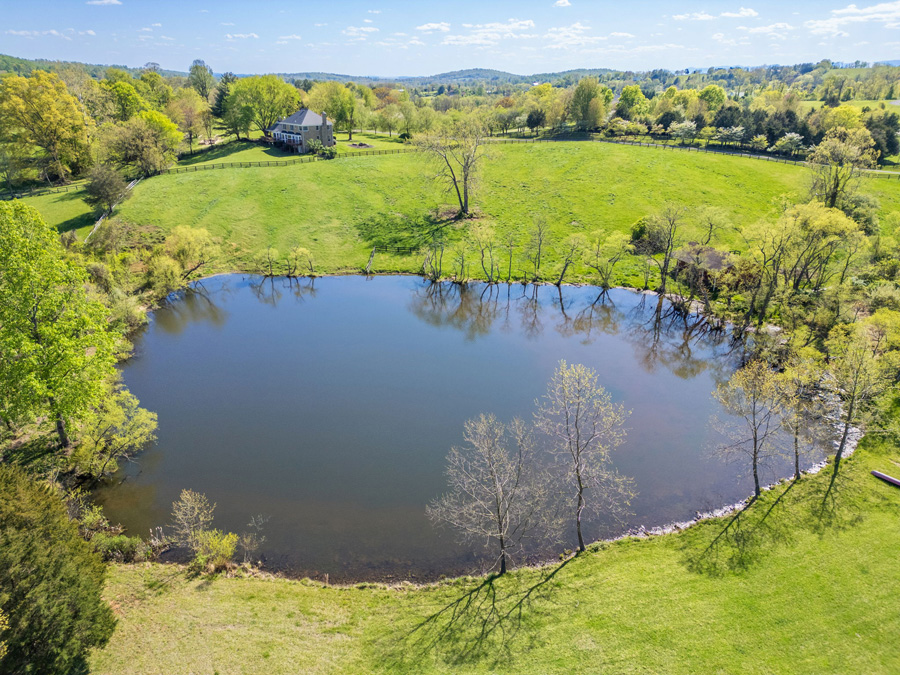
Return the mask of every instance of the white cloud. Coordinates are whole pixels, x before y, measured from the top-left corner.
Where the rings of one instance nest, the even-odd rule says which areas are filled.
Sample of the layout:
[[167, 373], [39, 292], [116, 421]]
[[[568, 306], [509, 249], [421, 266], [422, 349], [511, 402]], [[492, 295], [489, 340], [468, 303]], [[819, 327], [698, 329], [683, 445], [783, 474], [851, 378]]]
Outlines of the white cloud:
[[92, 5], [108, 6], [113, 5], [120, 5], [122, 4], [120, 0], [88, 0], [85, 4]]
[[422, 31], [427, 33], [436, 32], [447, 32], [450, 30], [451, 24], [446, 22], [436, 22], [434, 23], [427, 23], [416, 27], [416, 30]]
[[829, 35], [836, 37], [849, 35], [844, 29], [856, 24], [867, 23], [881, 23], [885, 28], [900, 29], [900, 1], [881, 3], [861, 8], [853, 4], [842, 9], [832, 10], [830, 18], [819, 20], [811, 20], [804, 23], [812, 34]]
[[[71, 40], [71, 38], [63, 33], [54, 29], [40, 31], [18, 30], [8, 30], [4, 32], [7, 34], [22, 37], [26, 37], [31, 38], [43, 36], [50, 36], [59, 37], [67, 40]], [[93, 35], [93, 30], [89, 32]]]
[[553, 49], [568, 49], [574, 47], [582, 47], [595, 44], [608, 39], [606, 36], [595, 36], [589, 35], [590, 27], [584, 25], [579, 22], [570, 25], [570, 26], [550, 28], [543, 38], [548, 41], [547, 47]]
[[292, 40], [300, 40], [303, 38], [300, 36], [295, 34], [291, 34], [291, 35], [284, 36], [280, 36], [279, 35], [278, 40], [285, 40], [283, 41]]
[[160, 38], [162, 40], [170, 41], [174, 41], [175, 39], [176, 38], [162, 35]]
[[758, 12], [750, 8], [741, 7], [737, 12], [724, 12], [720, 14], [721, 17], [730, 18], [745, 18], [756, 17], [758, 16]]
[[378, 28], [367, 26], [358, 27], [354, 26], [349, 26], [341, 32], [349, 36], [357, 38], [365, 39], [366, 35], [370, 33], [379, 32]]
[[370, 10], [372, 9], [368, 10], [368, 13], [373, 14], [379, 14], [383, 12], [380, 10]]
[[409, 45], [418, 46], [423, 46], [426, 44], [416, 37], [411, 38], [408, 43]]
[[248, 33], [244, 34], [226, 34], [225, 38], [229, 40], [242, 39], [257, 39], [260, 37], [255, 33]]
[[145, 32], [152, 32], [152, 28], [146, 27], [144, 27], [140, 29], [140, 31]]
[[787, 39], [787, 32], [795, 30], [795, 27], [787, 23], [779, 22], [766, 26], [748, 27], [739, 25], [738, 30], [744, 31], [749, 34], [764, 35], [774, 38], [783, 39]]
[[510, 19], [506, 22], [494, 22], [483, 24], [462, 24], [463, 28], [469, 29], [469, 34], [449, 35], [444, 38], [441, 44], [460, 46], [493, 46], [505, 39], [530, 39], [538, 37], [538, 35], [524, 32], [535, 27], [535, 23], [531, 20]]
[[703, 11], [697, 12], [688, 13], [677, 15], [673, 15], [672, 18], [679, 21], [684, 20], [712, 20], [716, 18], [716, 17]]
[[558, 0], [554, 3], [553, 7], [567, 7], [571, 6], [571, 2], [568, 0]]
[[150, 25], [153, 27], [162, 27], [162, 24], [160, 23], [154, 23]]
[[611, 37], [615, 37], [632, 38], [636, 37], [634, 35], [626, 32], [613, 32], [608, 35]]
[[228, 27], [236, 25], [232, 22], [223, 22], [219, 25], [225, 26], [229, 26]]
[[88, 29], [88, 30], [79, 32], [79, 35], [84, 35], [95, 36], [96, 34], [94, 30]]
[[373, 20], [369, 19], [363, 19], [363, 22], [366, 23], [373, 23]]
[[314, 26], [317, 27], [323, 27], [329, 25], [326, 23], [315, 23]]

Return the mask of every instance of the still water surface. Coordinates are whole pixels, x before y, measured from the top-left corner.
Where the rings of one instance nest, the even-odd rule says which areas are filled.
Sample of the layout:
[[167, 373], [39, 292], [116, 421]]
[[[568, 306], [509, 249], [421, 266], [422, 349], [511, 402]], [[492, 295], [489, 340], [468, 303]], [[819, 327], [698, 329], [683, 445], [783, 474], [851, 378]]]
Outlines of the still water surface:
[[[594, 367], [612, 396], [632, 410], [627, 441], [614, 457], [619, 471], [634, 478], [638, 494], [627, 526], [652, 526], [692, 517], [696, 512], [736, 501], [750, 493], [750, 483], [737, 466], [726, 465], [709, 454], [715, 439], [707, 421], [718, 408], [710, 393], [737, 366], [728, 341], [700, 335], [666, 308], [657, 316], [657, 298], [616, 289], [603, 296], [592, 287], [541, 287], [432, 284], [415, 277], [336, 277], [302, 281], [226, 275], [209, 279], [153, 314], [151, 324], [136, 342], [136, 354], [122, 369], [126, 384], [159, 419], [158, 442], [97, 495], [111, 518], [139, 535], [168, 522], [172, 503], [186, 487], [204, 493], [217, 504], [215, 526], [241, 532], [254, 514], [268, 517], [261, 554], [269, 567], [299, 574], [328, 574], [334, 579], [413, 576], [419, 579], [478, 568], [476, 552], [456, 544], [451, 533], [435, 530], [424, 515], [425, 505], [445, 489], [444, 459], [450, 446], [461, 443], [463, 422], [482, 412], [494, 412], [501, 420], [530, 416], [560, 358]], [[623, 530], [600, 520], [589, 527], [591, 538], [614, 535]]]

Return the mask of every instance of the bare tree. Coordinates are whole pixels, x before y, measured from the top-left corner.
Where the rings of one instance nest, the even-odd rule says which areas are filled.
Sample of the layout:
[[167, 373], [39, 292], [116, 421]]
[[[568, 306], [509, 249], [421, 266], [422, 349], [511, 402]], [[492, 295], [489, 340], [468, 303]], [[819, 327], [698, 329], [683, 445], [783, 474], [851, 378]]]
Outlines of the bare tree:
[[585, 264], [595, 270], [600, 277], [602, 288], [607, 289], [611, 288], [611, 280], [615, 267], [624, 255], [633, 251], [633, 247], [627, 234], [619, 232], [614, 232], [605, 237], [602, 232], [596, 232], [590, 245], [585, 252]]
[[716, 419], [713, 424], [728, 439], [718, 446], [717, 453], [729, 460], [742, 456], [750, 459], [755, 497], [761, 495], [760, 468], [778, 454], [776, 436], [781, 426], [784, 402], [776, 374], [764, 361], [756, 360], [749, 363], [732, 375], [728, 382], [720, 384], [713, 395], [729, 414], [739, 418], [739, 423]]
[[516, 233], [512, 230], [508, 230], [503, 237], [502, 244], [504, 250], [506, 251], [508, 259], [508, 266], [506, 283], [510, 283], [511, 279], [512, 267], [514, 251], [516, 247]]
[[619, 474], [612, 466], [611, 454], [625, 439], [624, 423], [628, 413], [621, 404], [613, 402], [610, 394], [600, 385], [596, 371], [579, 364], [569, 365], [561, 360], [548, 385], [548, 390], [535, 415], [537, 427], [551, 439], [551, 450], [561, 468], [565, 481], [574, 492], [575, 500], [574, 516], [577, 534], [579, 551], [586, 550], [581, 521], [586, 509], [620, 517], [634, 494], [631, 480]]
[[866, 329], [858, 325], [845, 328], [841, 327], [833, 331], [828, 342], [829, 360], [826, 383], [842, 402], [840, 414], [841, 433], [833, 467], [833, 476], [837, 476], [843, 455], [846, 450], [851, 430], [862, 422], [864, 412], [875, 397], [883, 391], [889, 382], [883, 365]]
[[415, 142], [419, 149], [430, 154], [437, 159], [439, 167], [438, 176], [447, 182], [449, 190], [455, 192], [459, 204], [461, 216], [468, 216], [470, 212], [470, 197], [474, 189], [478, 165], [483, 154], [486, 141], [486, 132], [480, 122], [474, 118], [466, 118], [437, 132], [418, 137]]
[[494, 229], [487, 225], [479, 224], [471, 229], [471, 237], [480, 253], [480, 261], [482, 269], [489, 283], [494, 283], [495, 279], [495, 273], [499, 275], [499, 266], [495, 269], [494, 249], [496, 245]]
[[546, 220], [542, 215], [535, 215], [533, 218], [533, 226], [530, 231], [529, 236], [529, 241], [526, 250], [526, 257], [532, 265], [534, 272], [533, 278], [536, 280], [540, 277], [540, 269], [542, 258], [543, 250], [547, 242], [549, 230]]
[[587, 247], [587, 243], [583, 235], [577, 234], [572, 234], [563, 243], [563, 267], [556, 283], [556, 287], [560, 287], [568, 270], [572, 263], [579, 259], [583, 250]]
[[186, 489], [181, 492], [180, 499], [173, 503], [172, 520], [172, 527], [175, 533], [174, 540], [178, 545], [185, 546], [195, 550], [198, 546], [201, 535], [208, 530], [213, 520], [213, 513], [216, 505], [210, 503], [205, 495]]
[[447, 475], [450, 491], [434, 501], [427, 508], [428, 517], [435, 523], [452, 527], [466, 540], [483, 543], [496, 552], [500, 575], [506, 572], [511, 559], [519, 552], [527, 539], [539, 533], [540, 526], [544, 524], [542, 511], [546, 495], [545, 487], [535, 463], [535, 447], [532, 435], [526, 424], [517, 418], [507, 427], [492, 415], [482, 415], [465, 423], [465, 448], [453, 447], [448, 455]]
[[675, 250], [679, 244], [681, 228], [685, 213], [684, 207], [669, 204], [662, 212], [652, 219], [648, 227], [651, 232], [651, 237], [659, 244], [661, 259], [653, 259], [660, 271], [660, 285], [658, 289], [659, 295], [665, 295], [670, 265]]

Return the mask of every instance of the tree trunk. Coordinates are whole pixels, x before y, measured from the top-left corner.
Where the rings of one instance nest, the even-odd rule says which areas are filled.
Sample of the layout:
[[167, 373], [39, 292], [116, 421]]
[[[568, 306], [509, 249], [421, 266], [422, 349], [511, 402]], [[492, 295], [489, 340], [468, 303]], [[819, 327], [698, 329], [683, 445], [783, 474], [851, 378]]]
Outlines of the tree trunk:
[[793, 439], [794, 447], [795, 475], [795, 480], [800, 480], [801, 476], [800, 468], [799, 451], [799, 434], [797, 430], [795, 430]]
[[576, 524], [579, 552], [584, 552], [586, 549], [582, 532], [581, 517], [584, 506], [584, 501], [582, 491], [579, 489], [578, 496], [578, 504], [576, 514]]
[[852, 417], [855, 405], [855, 398], [851, 400], [847, 415], [845, 419], [844, 427], [841, 440], [835, 456], [833, 471], [833, 476], [838, 475], [839, 467], [849, 434], [849, 431], [852, 425]]
[[70, 440], [67, 433], [65, 422], [61, 415], [57, 413], [56, 422], [56, 430], [59, 440], [61, 448], [68, 448], [70, 445]]

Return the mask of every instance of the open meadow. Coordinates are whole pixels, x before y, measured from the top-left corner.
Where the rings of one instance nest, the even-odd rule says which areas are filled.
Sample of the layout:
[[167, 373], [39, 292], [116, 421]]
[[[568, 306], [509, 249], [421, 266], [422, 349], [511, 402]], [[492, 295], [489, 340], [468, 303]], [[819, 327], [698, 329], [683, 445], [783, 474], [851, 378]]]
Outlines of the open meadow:
[[[166, 232], [181, 225], [206, 229], [219, 240], [226, 255], [215, 264], [222, 270], [254, 270], [256, 259], [269, 245], [284, 253], [297, 244], [311, 249], [319, 273], [359, 272], [365, 267], [373, 246], [419, 246], [441, 231], [450, 243], [461, 238], [474, 221], [447, 221], [453, 198], [434, 178], [435, 168], [422, 154], [406, 153], [401, 155], [357, 157], [280, 167], [228, 168], [158, 176], [142, 181], [116, 212], [121, 221]], [[492, 225], [501, 236], [510, 231], [521, 248], [535, 219], [545, 219], [551, 231], [551, 243], [559, 243], [569, 234], [618, 231], [627, 232], [639, 218], [659, 212], [667, 203], [681, 204], [693, 212], [702, 207], [722, 208], [733, 228], [720, 232], [715, 243], [741, 250], [740, 228], [761, 219], [776, 219], [781, 198], [800, 202], [807, 193], [810, 177], [806, 167], [732, 156], [588, 142], [506, 144], [490, 146], [474, 199], [478, 221]], [[28, 198], [49, 221], [64, 229], [78, 228], [82, 239], [92, 224], [85, 205], [71, 193]], [[864, 178], [863, 191], [878, 199], [883, 213], [900, 210], [900, 181], [894, 177]], [[413, 272], [422, 269], [419, 256], [377, 255], [372, 270]], [[233, 144], [235, 151], [202, 161], [264, 161], [269, 150], [257, 144]], [[623, 265], [624, 282], [638, 282], [637, 264]], [[559, 261], [551, 246], [547, 258], [548, 270]], [[481, 277], [474, 265], [470, 274]]]

